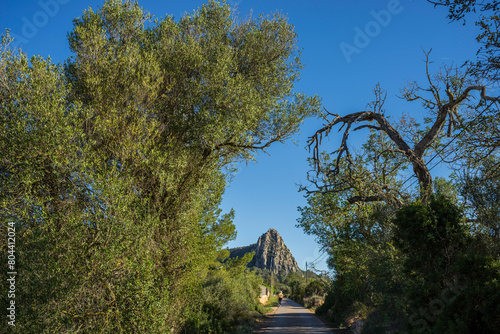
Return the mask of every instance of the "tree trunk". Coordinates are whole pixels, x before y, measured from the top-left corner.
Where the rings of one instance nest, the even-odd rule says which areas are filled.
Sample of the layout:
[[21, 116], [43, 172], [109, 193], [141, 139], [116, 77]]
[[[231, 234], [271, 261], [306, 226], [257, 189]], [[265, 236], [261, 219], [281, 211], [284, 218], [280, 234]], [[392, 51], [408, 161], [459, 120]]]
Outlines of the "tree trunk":
[[433, 182], [432, 177], [429, 170], [426, 165], [423, 159], [420, 157], [412, 156], [410, 160], [413, 166], [413, 170], [418, 180], [420, 187], [420, 197], [423, 202], [427, 202], [430, 198], [433, 193]]

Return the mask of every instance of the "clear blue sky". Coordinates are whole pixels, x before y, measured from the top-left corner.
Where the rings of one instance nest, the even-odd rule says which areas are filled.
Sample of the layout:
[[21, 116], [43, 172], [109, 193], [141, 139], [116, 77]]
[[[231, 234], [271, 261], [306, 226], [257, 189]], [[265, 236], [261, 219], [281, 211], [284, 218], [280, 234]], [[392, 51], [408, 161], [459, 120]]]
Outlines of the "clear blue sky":
[[[459, 64], [468, 59], [474, 59], [478, 46], [475, 40], [477, 31], [472, 22], [465, 27], [458, 23], [448, 23], [445, 9], [436, 9], [424, 0], [355, 0], [351, 1], [329, 0], [230, 0], [229, 4], [238, 6], [239, 16], [246, 16], [252, 9], [254, 14], [280, 12], [287, 15], [297, 32], [305, 66], [296, 89], [311, 95], [318, 94], [327, 110], [341, 114], [362, 110], [372, 98], [372, 89], [378, 82], [388, 91], [387, 112], [395, 118], [405, 113], [420, 117], [418, 106], [405, 103], [396, 98], [399, 90], [408, 80], [424, 80], [423, 50], [433, 49], [431, 56], [436, 68], [441, 64]], [[278, 231], [302, 268], [321, 254], [313, 237], [304, 235], [302, 231], [295, 227], [298, 214], [297, 207], [305, 205], [303, 194], [297, 192], [299, 183], [306, 183], [308, 151], [304, 149], [307, 139], [323, 122], [309, 119], [294, 138], [298, 143], [277, 144], [268, 150], [269, 155], [258, 154], [258, 163], [243, 164], [224, 195], [223, 208], [227, 211], [234, 207], [236, 212], [235, 223], [238, 233], [237, 239], [229, 243], [230, 247], [243, 246], [256, 242], [258, 237], [272, 227]], [[99, 7], [104, 1], [52, 0], [2, 0], [0, 4], [0, 28], [9, 28], [28, 55], [50, 56], [55, 61], [63, 61], [70, 56], [66, 35], [72, 28], [72, 19], [80, 15], [86, 7]], [[172, 15], [177, 18], [201, 6], [204, 1], [140, 0], [139, 4], [157, 17]], [[324, 141], [323, 148], [333, 150], [337, 146], [338, 140]], [[326, 270], [326, 264], [322, 260], [317, 267]], [[361, 38], [358, 31], [363, 31], [367, 38]]]

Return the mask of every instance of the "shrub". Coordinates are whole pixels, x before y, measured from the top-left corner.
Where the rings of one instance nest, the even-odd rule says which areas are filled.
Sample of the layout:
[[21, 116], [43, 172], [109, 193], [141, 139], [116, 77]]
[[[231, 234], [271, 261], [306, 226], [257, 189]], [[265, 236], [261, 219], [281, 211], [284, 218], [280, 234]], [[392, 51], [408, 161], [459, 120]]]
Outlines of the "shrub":
[[274, 296], [270, 296], [272, 297], [269, 297], [268, 302], [267, 301], [266, 306], [271, 307], [277, 307], [278, 305], [278, 297]]
[[254, 254], [249, 254], [240, 259], [234, 259], [227, 261], [223, 264], [217, 263], [212, 267], [203, 283], [198, 288], [198, 297], [191, 301], [193, 306], [184, 329], [184, 333], [237, 333], [250, 330], [253, 321], [266, 311], [257, 299], [260, 291], [261, 278], [246, 269], [246, 265], [251, 259]]
[[500, 268], [498, 260], [486, 253], [488, 248], [481, 236], [469, 230], [460, 208], [443, 196], [437, 196], [428, 203], [416, 202], [398, 211], [395, 221], [396, 229], [394, 238], [396, 246], [405, 254], [404, 271], [405, 277], [409, 284], [406, 293], [407, 302], [405, 330], [410, 333], [428, 332], [433, 333], [494, 333], [500, 324], [500, 302], [500, 286], [498, 279]]

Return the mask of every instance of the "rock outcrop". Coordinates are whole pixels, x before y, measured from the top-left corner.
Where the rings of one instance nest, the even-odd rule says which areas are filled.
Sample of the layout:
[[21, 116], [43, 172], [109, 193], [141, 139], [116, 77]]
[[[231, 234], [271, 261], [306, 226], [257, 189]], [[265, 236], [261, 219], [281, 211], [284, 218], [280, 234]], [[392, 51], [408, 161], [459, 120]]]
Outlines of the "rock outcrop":
[[282, 238], [276, 230], [271, 228], [258, 239], [257, 243], [244, 247], [229, 249], [230, 253], [230, 257], [241, 257], [245, 254], [251, 252], [256, 252], [252, 260], [248, 265], [248, 267], [256, 267], [262, 269], [266, 269], [273, 272], [274, 274], [286, 276], [289, 272], [295, 272], [300, 270], [296, 261], [290, 251], [285, 244]]

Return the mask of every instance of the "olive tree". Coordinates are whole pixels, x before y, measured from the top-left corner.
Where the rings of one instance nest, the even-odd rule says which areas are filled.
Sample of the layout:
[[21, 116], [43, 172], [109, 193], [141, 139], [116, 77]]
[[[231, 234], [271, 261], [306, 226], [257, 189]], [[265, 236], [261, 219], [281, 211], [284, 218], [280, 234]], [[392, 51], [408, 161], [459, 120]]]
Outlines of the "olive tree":
[[[170, 16], [155, 20], [135, 2], [110, 0], [97, 10], [90, 8], [74, 21], [74, 28], [68, 36], [72, 57], [61, 66], [39, 56], [30, 59], [20, 50], [8, 49], [9, 35], [4, 35], [0, 59], [0, 143], [2, 152], [0, 171], [2, 238], [0, 244], [2, 254], [6, 254], [6, 224], [15, 222], [17, 233], [16, 245], [22, 290], [16, 298], [19, 320], [16, 332], [139, 332], [160, 333], [180, 331], [187, 315], [191, 295], [224, 244], [236, 235], [231, 212], [223, 214], [219, 205], [232, 164], [242, 159], [252, 159], [255, 152], [284, 141], [297, 131], [303, 119], [318, 112], [318, 99], [294, 92], [294, 85], [302, 68], [296, 33], [285, 17], [274, 15], [240, 20], [233, 16], [229, 5], [210, 1], [197, 10], [178, 19]], [[2, 294], [2, 309], [10, 301]]]

